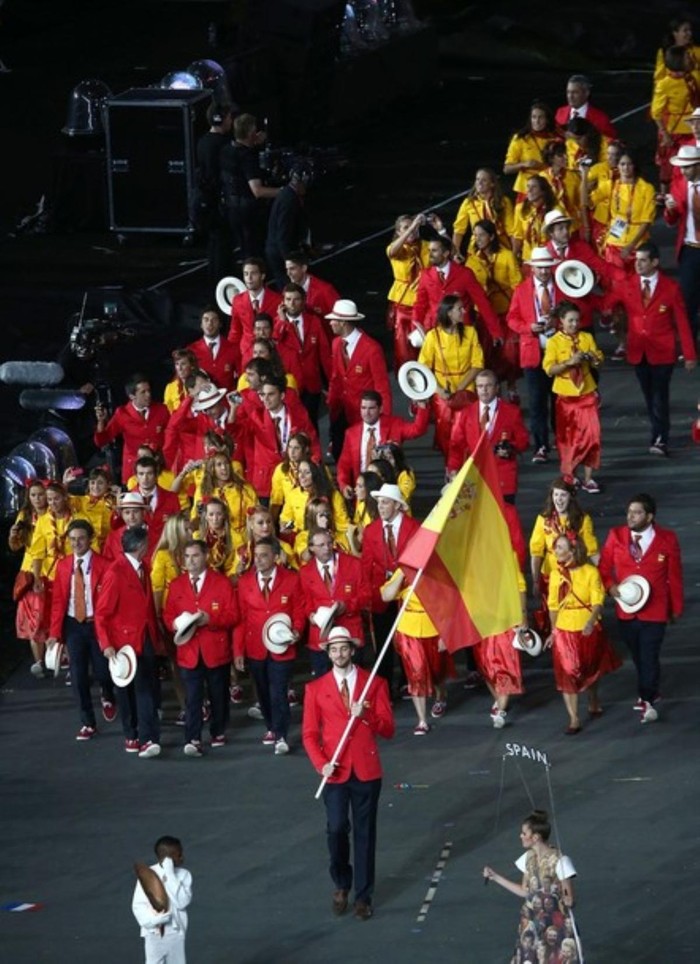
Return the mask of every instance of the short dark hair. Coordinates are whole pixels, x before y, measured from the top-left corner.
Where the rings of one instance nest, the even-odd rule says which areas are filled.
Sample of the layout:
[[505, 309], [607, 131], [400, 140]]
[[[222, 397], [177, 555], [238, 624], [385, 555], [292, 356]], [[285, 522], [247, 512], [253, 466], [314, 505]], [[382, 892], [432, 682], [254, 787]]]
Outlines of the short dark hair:
[[430, 239], [431, 242], [435, 242], [439, 244], [446, 251], [452, 251], [452, 243], [450, 239], [442, 235], [438, 235]]
[[125, 528], [121, 536], [122, 549], [124, 553], [133, 553], [147, 543], [148, 539], [148, 529], [143, 525], [136, 525], [136, 526]]
[[254, 266], [258, 268], [264, 276], [267, 274], [267, 266], [264, 260], [262, 258], [251, 256], [242, 261], [242, 267], [249, 266]]
[[134, 372], [127, 380], [124, 386], [127, 396], [131, 397], [134, 393], [137, 386], [142, 383], [146, 383], [150, 386], [150, 380], [143, 372]]
[[182, 852], [183, 848], [180, 839], [173, 836], [164, 835], [157, 840], [154, 846], [154, 851], [159, 861], [168, 855], [170, 850], [178, 850]]
[[76, 519], [71, 521], [66, 531], [69, 535], [72, 531], [80, 529], [86, 532], [91, 541], [94, 536], [94, 528], [88, 519]]
[[660, 251], [656, 243], [650, 241], [646, 241], [637, 246], [636, 252], [639, 252], [648, 254], [652, 260], [660, 261]]
[[254, 549], [260, 546], [267, 546], [272, 548], [275, 556], [279, 555], [281, 551], [281, 546], [279, 541], [274, 536], [264, 536], [256, 541]]
[[140, 468], [153, 468], [157, 473], [158, 467], [157, 462], [155, 458], [150, 456], [142, 456], [135, 461], [134, 466], [135, 469]]
[[302, 296], [306, 301], [306, 293], [303, 287], [299, 284], [290, 282], [285, 285], [282, 289], [282, 294], [289, 293], [296, 293]]
[[262, 376], [262, 385], [270, 385], [278, 389], [283, 394], [286, 390], [286, 383], [284, 379], [271, 374]]
[[628, 508], [632, 503], [638, 503], [642, 505], [646, 513], [656, 517], [657, 507], [655, 499], [647, 493], [637, 493], [630, 498], [627, 504]]
[[361, 401], [366, 400], [373, 401], [381, 407], [382, 405], [382, 397], [380, 393], [374, 390], [369, 389], [362, 392], [361, 397]]
[[208, 545], [205, 540], [201, 539], [197, 539], [193, 538], [186, 541], [183, 547], [183, 551], [188, 548], [197, 547], [201, 549], [205, 554], [208, 554], [209, 549]]
[[296, 250], [287, 254], [285, 260], [301, 265], [308, 266], [310, 262], [310, 258], [308, 254], [300, 250]]

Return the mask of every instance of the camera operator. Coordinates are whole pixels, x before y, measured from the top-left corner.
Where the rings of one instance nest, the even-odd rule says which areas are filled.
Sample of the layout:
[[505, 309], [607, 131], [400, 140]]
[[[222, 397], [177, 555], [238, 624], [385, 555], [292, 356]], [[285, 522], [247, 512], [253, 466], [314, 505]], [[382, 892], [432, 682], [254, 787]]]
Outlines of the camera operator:
[[199, 140], [196, 147], [197, 181], [192, 200], [191, 209], [192, 220], [196, 229], [207, 236], [208, 279], [213, 291], [220, 278], [230, 273], [232, 238], [227, 215], [222, 205], [221, 155], [230, 142], [230, 134], [233, 124], [230, 106], [212, 103], [207, 110], [207, 119], [211, 127]]
[[310, 247], [310, 229], [304, 202], [308, 187], [312, 179], [312, 170], [308, 162], [299, 159], [290, 167], [288, 184], [281, 188], [271, 207], [268, 223], [265, 254], [269, 275], [278, 290], [282, 290], [287, 283], [286, 260], [290, 253], [299, 249], [308, 251]]
[[280, 188], [264, 186], [263, 173], [259, 163], [258, 148], [265, 142], [266, 136], [265, 132], [258, 131], [256, 118], [249, 114], [241, 114], [233, 122], [234, 141], [223, 149], [220, 156], [222, 186], [229, 226], [233, 237], [233, 243], [239, 247], [241, 259], [262, 254], [263, 214], [260, 209], [260, 199], [275, 198]]

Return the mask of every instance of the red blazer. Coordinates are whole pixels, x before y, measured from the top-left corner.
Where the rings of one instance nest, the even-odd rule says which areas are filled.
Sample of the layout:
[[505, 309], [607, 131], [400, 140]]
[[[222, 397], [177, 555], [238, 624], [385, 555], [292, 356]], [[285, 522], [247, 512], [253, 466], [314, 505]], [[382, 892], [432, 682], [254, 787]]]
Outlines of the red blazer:
[[172, 470], [178, 472], [189, 460], [200, 460], [204, 458], [204, 436], [209, 426], [209, 420], [192, 412], [193, 397], [188, 396], [181, 403], [171, 416], [165, 435], [163, 453], [166, 463]]
[[[535, 282], [533, 277], [529, 277], [516, 286], [506, 318], [507, 326], [519, 335], [520, 347], [520, 367], [536, 368], [541, 366], [543, 355], [543, 351], [540, 346], [538, 336], [532, 333], [530, 326], [538, 320], [535, 305]], [[554, 291], [553, 308], [563, 300], [568, 300], [552, 281]]]
[[[177, 515], [180, 511], [180, 504], [177, 494], [158, 485], [156, 485], [157, 499], [155, 509], [147, 511], [146, 515], [149, 531], [149, 537], [153, 531], [155, 538], [159, 539], [167, 518], [172, 515]], [[138, 487], [132, 491], [139, 492]]]
[[293, 629], [301, 635], [305, 624], [303, 597], [298, 574], [278, 565], [269, 600], [265, 600], [259, 585], [257, 572], [254, 567], [245, 572], [240, 578], [237, 585], [240, 619], [234, 630], [234, 653], [236, 658], [244, 656], [248, 659], [264, 660], [267, 656], [276, 661], [294, 660], [296, 654], [296, 645], [290, 645], [283, 654], [274, 654], [267, 650], [262, 640], [262, 629], [268, 618], [274, 614], [284, 612], [290, 616]]
[[341, 296], [332, 284], [314, 275], [307, 274], [308, 286], [306, 290], [306, 310], [312, 312], [320, 318], [327, 332], [331, 335], [330, 324], [324, 316], [331, 313], [335, 303]]
[[[364, 424], [361, 420], [346, 430], [342, 449], [337, 466], [337, 476], [338, 486], [342, 493], [346, 486], [353, 486], [361, 470], [362, 458], [361, 448]], [[383, 443], [391, 441], [401, 445], [404, 441], [422, 436], [428, 430], [430, 421], [430, 408], [419, 407], [413, 422], [394, 416], [379, 415], [379, 442]]]
[[311, 312], [303, 313], [304, 339], [303, 345], [299, 339], [295, 325], [287, 320], [278, 319], [275, 325], [274, 336], [277, 344], [296, 357], [298, 366], [301, 372], [301, 380], [298, 387], [300, 393], [305, 391], [318, 395], [324, 388], [323, 375], [328, 382], [331, 375], [331, 343], [326, 329], [320, 319]]
[[222, 336], [220, 336], [216, 359], [212, 358], [211, 352], [204, 337], [188, 345], [187, 349], [193, 352], [197, 360], [198, 367], [209, 375], [213, 382], [220, 388], [226, 388], [228, 392], [234, 389], [237, 381], [237, 353], [233, 345]]
[[230, 663], [233, 659], [232, 628], [240, 619], [236, 594], [231, 582], [224, 574], [208, 568], [204, 578], [199, 596], [195, 596], [188, 573], [181, 574], [170, 584], [163, 615], [165, 626], [174, 633], [174, 620], [180, 613], [203, 611], [209, 615], [209, 622], [197, 629], [190, 641], [175, 648], [178, 665], [192, 670], [197, 667], [200, 656], [207, 667], [212, 668]]
[[[603, 295], [592, 293], [581, 299], [572, 299], [581, 311], [581, 328], [588, 329], [593, 326], [593, 310], [606, 308], [605, 295], [619, 282], [625, 280], [626, 275], [623, 269], [617, 267], [601, 258], [591, 245], [582, 239], [577, 238], [569, 241], [564, 257], [565, 260], [575, 259], [584, 263], [594, 272], [597, 282], [603, 290]], [[556, 257], [561, 257], [555, 243], [550, 240], [546, 246], [552, 255]]]
[[687, 315], [685, 304], [680, 287], [677, 282], [660, 272], [655, 290], [648, 306], [644, 306], [642, 300], [642, 280], [637, 276], [630, 277], [625, 284], [615, 289], [616, 296], [623, 304], [627, 313], [627, 360], [632, 364], [638, 364], [645, 357], [651, 365], [675, 364], [678, 355], [677, 340], [686, 359], [693, 360], [697, 357], [695, 345]]
[[[503, 496], [516, 494], [518, 483], [518, 463], [517, 454], [526, 451], [529, 445], [529, 433], [524, 424], [521, 412], [517, 405], [499, 399], [497, 405], [492, 427], [489, 431], [492, 446], [496, 446], [498, 442], [505, 438], [515, 450], [516, 455], [507, 459], [496, 456], [495, 461], [501, 489]], [[447, 471], [458, 471], [475, 448], [481, 433], [479, 421], [480, 413], [480, 403], [476, 401], [459, 411], [451, 429], [450, 444], [447, 462]]]
[[[235, 296], [232, 303], [231, 322], [228, 337], [234, 348], [236, 363], [236, 370], [240, 372], [252, 356], [252, 349], [254, 338], [254, 323], [255, 313], [253, 309], [249, 293], [245, 291]], [[277, 309], [282, 300], [281, 295], [269, 288], [265, 287], [260, 296], [260, 304], [257, 312], [264, 312], [270, 315], [274, 320], [277, 314]]]
[[[686, 223], [688, 211], [688, 183], [683, 175], [675, 176], [676, 171], [680, 172], [681, 168], [674, 168], [674, 176], [671, 183], [670, 192], [676, 203], [676, 207], [670, 210], [664, 206], [663, 217], [670, 226], [677, 226], [675, 245], [676, 256], [679, 257], [686, 237]], [[691, 137], [691, 143], [695, 143]]]
[[145, 587], [131, 564], [123, 552], [110, 566], [102, 579], [95, 609], [95, 628], [97, 640], [102, 650], [111, 646], [118, 650], [128, 644], [132, 645], [138, 655], [142, 653], [147, 632], [156, 653], [165, 654], [158, 628], [148, 566], [144, 565]]
[[[72, 554], [58, 561], [55, 571], [55, 578], [52, 586], [51, 599], [51, 609], [49, 635], [61, 641], [63, 637], [63, 624], [69, 608], [72, 578], [75, 558]], [[93, 551], [91, 559], [89, 572], [85, 574], [85, 581], [89, 588], [93, 605], [93, 613], [97, 598], [102, 589], [103, 578], [110, 566], [110, 562], [101, 555]]]
[[410, 539], [421, 526], [413, 517], [407, 516], [404, 512], [399, 530], [396, 558], [392, 558], [389, 553], [384, 536], [384, 522], [380, 519], [376, 519], [366, 526], [363, 532], [361, 560], [365, 570], [366, 577], [369, 581], [372, 593], [372, 601], [371, 606], [372, 612], [382, 612], [386, 610], [388, 604], [381, 599], [379, 589], [386, 581], [388, 577], [396, 568], [398, 558]]
[[[124, 523], [118, 515], [117, 518], [117, 527], [111, 530], [108, 535], [102, 548], [102, 554], [109, 563], [116, 561], [123, 553], [121, 542], [121, 537], [125, 527]], [[148, 530], [148, 548], [145, 561], [150, 565], [157, 544], [159, 540], [160, 534], [151, 526], [147, 526]]]
[[599, 565], [600, 574], [606, 589], [634, 573], [643, 576], [649, 581], [651, 589], [649, 600], [637, 614], [627, 614], [616, 604], [617, 617], [625, 621], [635, 618], [644, 621], [667, 622], [670, 616], [679, 617], [683, 610], [683, 580], [680, 547], [675, 532], [654, 525], [654, 538], [641, 560], [637, 563], [630, 553], [631, 536], [629, 528], [625, 525], [613, 528], [609, 533], [602, 550]]
[[[280, 451], [272, 417], [264, 407], [256, 408], [245, 399], [236, 416], [237, 433], [237, 439], [243, 438], [247, 431], [253, 443], [253, 466], [247, 466], [246, 475], [260, 497], [270, 496], [272, 475], [276, 466], [282, 461], [284, 456]], [[290, 422], [289, 435], [303, 431], [311, 440], [312, 458], [320, 464], [322, 455], [317, 434], [304, 407], [299, 400], [295, 393], [286, 392], [284, 402]]]
[[[617, 132], [607, 114], [589, 103], [587, 110], [585, 119], [591, 123], [602, 134], [611, 139], [617, 139]], [[565, 129], [570, 119], [571, 109], [570, 105], [566, 104], [557, 109], [555, 116], [555, 121], [558, 126]]]
[[[299, 572], [300, 581], [304, 596], [304, 608], [307, 618], [320, 606], [328, 606], [337, 601], [344, 603], [346, 612], [336, 618], [334, 625], [346, 627], [363, 645], [362, 611], [370, 608], [371, 592], [361, 560], [344, 552], [337, 552], [335, 559], [336, 570], [332, 591], [329, 592], [320, 574], [315, 559], [302, 566]], [[308, 649], [319, 651], [320, 630], [317, 626], [309, 622]]]
[[130, 402], [128, 404], [118, 407], [104, 429], [94, 433], [94, 444], [100, 449], [122, 435], [124, 444], [122, 462], [122, 480], [125, 481], [134, 474], [134, 463], [137, 457], [138, 448], [144, 444], [156, 450], [161, 450], [164, 444], [165, 434], [170, 415], [166, 406], [158, 402], [152, 402], [150, 406], [147, 421], [142, 418]]
[[467, 312], [473, 307], [478, 311], [493, 339], [502, 339], [504, 335], [502, 324], [471, 269], [452, 260], [447, 278], [444, 283], [435, 265], [421, 270], [412, 318], [428, 329], [435, 327], [438, 307], [444, 296], [453, 294], [459, 295]]
[[[364, 700], [370, 704], [361, 718], [356, 720], [341, 753], [337, 766], [328, 783], [347, 783], [352, 773], [361, 781], [377, 780], [383, 775], [376, 740], [377, 735], [389, 739], [394, 735], [395, 725], [386, 681], [376, 675]], [[305, 750], [316, 770], [320, 772], [331, 759], [348, 722], [349, 714], [343, 703], [333, 671], [307, 684], [305, 689], [302, 728], [302, 739]], [[358, 667], [356, 685], [350, 699], [357, 702], [370, 674]]]
[[362, 331], [347, 368], [344, 360], [342, 338], [336, 337], [332, 344], [332, 369], [329, 384], [327, 403], [331, 420], [334, 420], [344, 414], [348, 426], [353, 425], [360, 420], [360, 404], [362, 392], [371, 389], [378, 391], [382, 397], [382, 408], [385, 415], [390, 415], [392, 410], [392, 397], [384, 353], [380, 344]]

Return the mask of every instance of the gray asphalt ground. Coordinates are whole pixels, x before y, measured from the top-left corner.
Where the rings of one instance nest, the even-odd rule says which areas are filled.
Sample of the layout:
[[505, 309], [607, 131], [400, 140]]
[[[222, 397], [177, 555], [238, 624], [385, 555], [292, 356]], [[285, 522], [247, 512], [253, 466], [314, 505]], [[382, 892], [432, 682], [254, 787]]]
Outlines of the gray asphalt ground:
[[[659, 522], [678, 531], [686, 567], [687, 613], [666, 635], [660, 721], [643, 728], [631, 708], [637, 695], [630, 661], [601, 685], [605, 714], [573, 738], [564, 737], [565, 715], [546, 656], [526, 667], [526, 695], [513, 701], [508, 727], [498, 733], [490, 727], [488, 694], [482, 689], [466, 691], [460, 679], [450, 684], [448, 713], [424, 740], [413, 737], [413, 712], [408, 703], [396, 705], [397, 735], [381, 749], [386, 779], [381, 797], [375, 918], [366, 923], [331, 916], [322, 805], [313, 798], [318, 781], [299, 744], [300, 710], [294, 710], [293, 753], [277, 760], [260, 742], [262, 725], [246, 718], [246, 706], [233, 708], [229, 745], [196, 761], [182, 756], [182, 731], [169, 724], [176, 708], [167, 688], [162, 758], [142, 761], [124, 753], [119, 724], [102, 725], [95, 741], [75, 743], [78, 722], [71, 691], [60, 680], [33, 680], [25, 659], [0, 690], [0, 801], [4, 850], [0, 868], [0, 904], [23, 900], [43, 905], [35, 913], [0, 912], [0, 959], [11, 964], [54, 962], [118, 964], [142, 960], [141, 942], [130, 909], [133, 860], [149, 860], [153, 841], [164, 832], [181, 837], [195, 882], [187, 956], [195, 964], [387, 964], [437, 961], [486, 964], [509, 960], [518, 918], [518, 900], [495, 886], [485, 888], [479, 871], [485, 862], [516, 878], [519, 824], [532, 805], [550, 807], [546, 771], [538, 764], [503, 757], [510, 742], [546, 751], [561, 844], [577, 866], [577, 919], [588, 962], [654, 964], [697, 958], [697, 805], [700, 781], [696, 764], [700, 553], [698, 549], [698, 456], [688, 434], [699, 396], [697, 375], [674, 375], [672, 453], [668, 461], [647, 455], [648, 431], [633, 370], [609, 362], [602, 375], [603, 460], [600, 495], [584, 497], [600, 537], [624, 519], [625, 500], [638, 489], [650, 491], [659, 501]], [[517, 125], [538, 85], [560, 91], [562, 75], [529, 77], [522, 97], [512, 77], [479, 69], [479, 84], [487, 84], [491, 105], [471, 134], [464, 122], [477, 101], [470, 97], [449, 122], [437, 107], [415, 139], [394, 127], [384, 143], [374, 141], [363, 176], [363, 208], [348, 216], [347, 241], [388, 226], [399, 210], [425, 208], [467, 187], [477, 163], [502, 157], [504, 125]], [[387, 278], [383, 258], [386, 235], [334, 258], [321, 270], [379, 319]], [[649, 78], [600, 78], [600, 104], [615, 116], [644, 103]], [[518, 508], [528, 531], [557, 467], [523, 462]], [[427, 512], [441, 484], [441, 472], [426, 438], [408, 448], [420, 480], [418, 508]], [[450, 853], [424, 920], [417, 920], [443, 852]], [[660, 228], [666, 266], [672, 267], [671, 235]], [[622, 123], [631, 139], [640, 114]], [[172, 285], [173, 297], [187, 299], [190, 290]], [[609, 353], [613, 342], [603, 334], [601, 344]]]

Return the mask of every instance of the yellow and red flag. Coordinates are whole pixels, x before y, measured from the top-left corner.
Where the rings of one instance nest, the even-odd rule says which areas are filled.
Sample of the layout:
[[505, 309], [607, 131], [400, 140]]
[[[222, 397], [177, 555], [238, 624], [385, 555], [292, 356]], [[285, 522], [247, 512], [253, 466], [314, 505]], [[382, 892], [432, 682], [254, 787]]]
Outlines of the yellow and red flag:
[[478, 643], [482, 638], [502, 632], [520, 624], [522, 616], [517, 567], [505, 518], [497, 471], [488, 433], [484, 432], [472, 455], [460, 470], [402, 553], [398, 562], [409, 580], [414, 580], [417, 570], [424, 569], [415, 589], [424, 607], [450, 652]]

